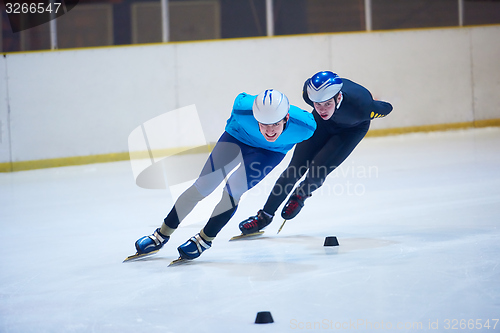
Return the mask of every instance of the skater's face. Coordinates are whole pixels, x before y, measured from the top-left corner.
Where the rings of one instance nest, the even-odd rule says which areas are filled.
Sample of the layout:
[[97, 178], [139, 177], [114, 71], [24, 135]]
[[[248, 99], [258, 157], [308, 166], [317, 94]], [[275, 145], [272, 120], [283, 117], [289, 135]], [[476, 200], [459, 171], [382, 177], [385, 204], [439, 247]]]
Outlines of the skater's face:
[[265, 124], [259, 123], [259, 127], [260, 131], [264, 137], [268, 142], [272, 142], [276, 141], [283, 131], [285, 126], [284, 126], [289, 117], [288, 113], [287, 116], [283, 119], [276, 123], [272, 124]]
[[[319, 115], [323, 120], [327, 120], [331, 118], [336, 109], [336, 104], [335, 97], [323, 102], [314, 102], [314, 107], [317, 112]], [[341, 99], [340, 94], [338, 94], [336, 99]]]

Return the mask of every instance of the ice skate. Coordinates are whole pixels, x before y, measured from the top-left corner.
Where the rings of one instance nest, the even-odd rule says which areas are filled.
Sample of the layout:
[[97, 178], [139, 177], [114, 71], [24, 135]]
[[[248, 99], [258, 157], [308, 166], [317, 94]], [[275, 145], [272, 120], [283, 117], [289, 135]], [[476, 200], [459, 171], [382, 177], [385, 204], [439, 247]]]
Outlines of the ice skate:
[[179, 253], [180, 257], [172, 262], [169, 266], [174, 265], [198, 258], [203, 252], [211, 247], [212, 242], [204, 240], [198, 233], [183, 244], [178, 247], [177, 249]]
[[249, 217], [249, 218], [243, 221], [239, 224], [239, 228], [243, 235], [248, 235], [256, 233], [260, 231], [266, 227], [272, 222], [273, 216], [268, 214], [262, 210], [259, 210], [257, 215]]
[[169, 239], [169, 236], [165, 236], [160, 233], [160, 227], [151, 235], [142, 237], [136, 241], [135, 245], [136, 249], [136, 254], [130, 256], [125, 259], [124, 262], [134, 260], [140, 259], [157, 253]]
[[232, 241], [244, 239], [249, 239], [257, 237], [265, 233], [263, 232], [265, 231], [258, 231], [253, 233], [247, 234], [242, 234], [235, 236], [231, 237], [229, 241]]
[[298, 194], [293, 194], [288, 201], [284, 207], [282, 211], [281, 215], [285, 220], [289, 220], [292, 219], [297, 216], [300, 211], [304, 205], [304, 201], [309, 197], [312, 195], [302, 196]]

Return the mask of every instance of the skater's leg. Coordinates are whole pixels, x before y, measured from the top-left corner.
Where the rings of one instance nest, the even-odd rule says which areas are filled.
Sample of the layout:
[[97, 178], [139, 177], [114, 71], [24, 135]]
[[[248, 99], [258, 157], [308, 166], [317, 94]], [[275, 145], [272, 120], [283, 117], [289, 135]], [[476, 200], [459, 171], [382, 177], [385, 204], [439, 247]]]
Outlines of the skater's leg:
[[238, 200], [230, 195], [228, 191], [227, 185], [224, 189], [222, 198], [215, 208], [210, 219], [202, 230], [197, 234], [178, 247], [178, 251], [181, 258], [185, 260], [192, 260], [198, 258], [202, 253], [210, 248], [213, 240], [217, 234], [230, 219], [236, 210], [238, 204]]
[[179, 197], [171, 210], [165, 219], [160, 231], [169, 237], [186, 216], [193, 210], [197, 203], [212, 193], [224, 180], [229, 172], [242, 162], [242, 156], [240, 148], [229, 134], [224, 133], [221, 137], [212, 151], [204, 166], [200, 175], [193, 185], [189, 188]]
[[369, 128], [369, 122], [360, 125], [354, 128], [346, 129], [336, 135], [333, 135], [324, 146], [316, 155], [312, 161], [308, 174], [304, 180], [297, 189], [295, 193], [305, 197], [310, 196], [312, 192], [322, 186], [327, 176], [339, 166], [352, 152], [366, 134]]
[[369, 127], [369, 121], [354, 128], [344, 129], [338, 132], [338, 134], [332, 135], [319, 152], [315, 156], [311, 162], [307, 175], [302, 183], [296, 189], [283, 208], [281, 215], [285, 220], [293, 219], [301, 210], [306, 199], [311, 196], [312, 192], [321, 187], [328, 175], [348, 157], [365, 135]]
[[245, 192], [255, 186], [281, 162], [285, 155], [280, 153], [272, 152], [261, 149], [254, 149], [244, 152], [244, 164], [235, 170], [228, 180], [223, 192], [223, 196], [203, 230], [203, 233], [208, 237], [207, 240], [213, 239], [227, 223], [234, 214], [241, 197]]
[[226, 189], [224, 189], [222, 198], [215, 208], [213, 213], [209, 220], [200, 233], [201, 233], [204, 239], [208, 241], [212, 241], [220, 231], [229, 221], [236, 211], [238, 206], [239, 200], [231, 196]]
[[220, 138], [210, 155], [205, 164], [200, 175], [193, 185], [180, 195], [169, 213], [165, 218], [163, 224], [151, 235], [140, 238], [136, 243], [137, 254], [141, 254], [156, 253], [169, 239], [171, 235], [186, 216], [193, 210], [197, 203], [214, 191], [225, 178], [229, 172], [242, 162], [241, 151], [238, 141], [225, 132]]
[[243, 163], [243, 157], [242, 148], [245, 149], [245, 145], [235, 139], [225, 132], [221, 137], [212, 151], [199, 176], [195, 183], [200, 193], [206, 196], [213, 192], [234, 168]]
[[316, 134], [310, 139], [296, 145], [292, 158], [288, 166], [280, 176], [274, 186], [263, 208], [263, 211], [270, 215], [274, 215], [277, 209], [288, 196], [295, 186], [296, 182], [307, 172], [313, 158], [327, 139], [326, 135], [320, 135]]
[[195, 183], [186, 190], [186, 191], [182, 193], [176, 201], [173, 207], [165, 219], [161, 229], [162, 233], [168, 236], [172, 234], [173, 230], [175, 230], [185, 217], [192, 211], [199, 201], [206, 197], [200, 193]]

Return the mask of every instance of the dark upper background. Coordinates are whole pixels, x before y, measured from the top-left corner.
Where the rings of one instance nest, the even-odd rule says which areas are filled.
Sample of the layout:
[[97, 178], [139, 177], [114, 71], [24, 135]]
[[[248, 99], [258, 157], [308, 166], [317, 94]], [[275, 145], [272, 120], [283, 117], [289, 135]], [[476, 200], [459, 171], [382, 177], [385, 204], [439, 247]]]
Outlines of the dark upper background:
[[[56, 20], [58, 48], [73, 48], [162, 42], [160, 0], [64, 0], [67, 8], [76, 3], [73, 9]], [[266, 0], [169, 0], [169, 41], [185, 41], [266, 36]], [[365, 31], [365, 0], [274, 0], [274, 35], [292, 35], [314, 33]], [[459, 25], [459, 0], [371, 0], [372, 12], [372, 30], [382, 30], [436, 27], [451, 27]], [[45, 24], [13, 34], [3, 1], [2, 3], [0, 52], [10, 52], [51, 49], [49, 24]], [[464, 0], [463, 26], [493, 24], [500, 24], [500, 0]]]

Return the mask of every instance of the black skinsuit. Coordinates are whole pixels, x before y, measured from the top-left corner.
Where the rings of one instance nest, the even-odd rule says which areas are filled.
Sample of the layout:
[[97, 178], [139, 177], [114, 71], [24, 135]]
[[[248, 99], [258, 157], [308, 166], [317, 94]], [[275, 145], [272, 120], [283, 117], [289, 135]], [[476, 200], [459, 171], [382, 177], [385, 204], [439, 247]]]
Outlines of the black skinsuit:
[[[335, 110], [331, 118], [327, 120], [323, 120], [314, 109], [312, 113], [317, 123], [317, 129], [311, 138], [296, 145], [290, 164], [277, 181], [264, 207], [266, 213], [273, 215], [291, 191], [299, 179], [308, 171], [306, 178], [294, 192], [302, 196], [307, 196], [322, 185], [328, 175], [346, 159], [366, 134], [369, 128], [371, 119], [383, 117], [392, 112], [392, 105], [386, 102], [373, 100], [371, 93], [364, 87], [347, 79], [342, 79], [343, 83], [342, 91], [343, 97], [339, 108]], [[309, 79], [304, 83], [303, 98], [308, 104], [314, 107], [313, 102], [309, 99], [306, 88]]]

